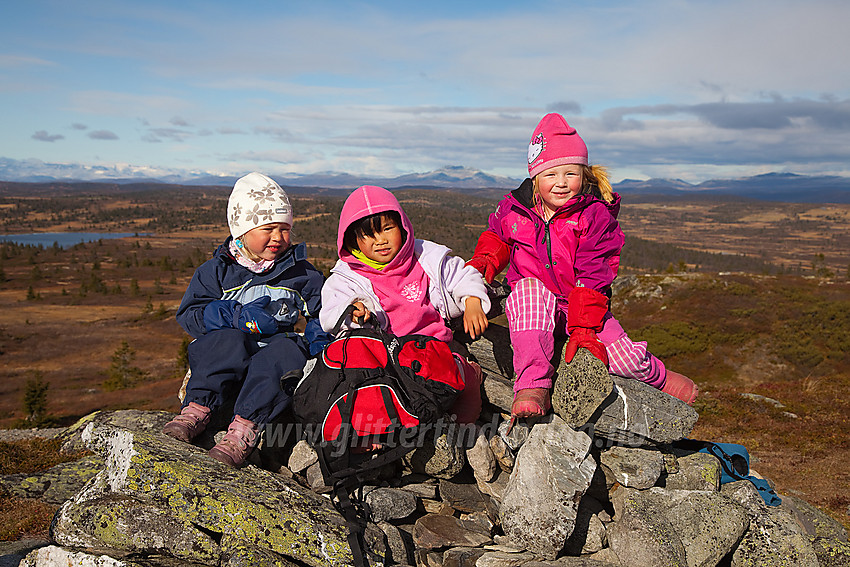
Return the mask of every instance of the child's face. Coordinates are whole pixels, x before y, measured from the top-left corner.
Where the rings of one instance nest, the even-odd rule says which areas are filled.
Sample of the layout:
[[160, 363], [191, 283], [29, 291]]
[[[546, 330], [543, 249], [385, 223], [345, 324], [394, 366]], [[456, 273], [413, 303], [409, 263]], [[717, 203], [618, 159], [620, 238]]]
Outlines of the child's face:
[[284, 252], [289, 248], [291, 244], [290, 225], [285, 223], [270, 223], [252, 229], [243, 235], [242, 240], [247, 249], [258, 257], [264, 260], [275, 260]]
[[575, 164], [557, 166], [546, 170], [538, 174], [537, 178], [538, 191], [544, 206], [549, 212], [553, 213], [581, 190], [582, 182], [582, 166]]
[[402, 231], [395, 221], [387, 216], [383, 216], [381, 222], [381, 229], [375, 234], [367, 236], [357, 236], [357, 242], [358, 248], [369, 259], [379, 263], [385, 264], [391, 262], [401, 249], [404, 239]]

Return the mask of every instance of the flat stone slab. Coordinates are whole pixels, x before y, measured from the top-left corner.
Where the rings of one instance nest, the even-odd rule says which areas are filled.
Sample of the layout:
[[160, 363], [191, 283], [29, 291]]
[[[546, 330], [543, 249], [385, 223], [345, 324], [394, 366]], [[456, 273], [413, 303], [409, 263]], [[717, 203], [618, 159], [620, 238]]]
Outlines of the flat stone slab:
[[450, 516], [439, 514], [427, 514], [415, 522], [413, 533], [413, 539], [418, 549], [431, 549], [449, 547], [477, 547], [493, 541], [488, 532], [475, 522], [466, 521]]
[[599, 417], [585, 426], [588, 433], [614, 444], [635, 447], [657, 444], [668, 444], [688, 436], [697, 422], [699, 415], [694, 409], [677, 399], [637, 380], [611, 375], [615, 385], [615, 391], [603, 405]]

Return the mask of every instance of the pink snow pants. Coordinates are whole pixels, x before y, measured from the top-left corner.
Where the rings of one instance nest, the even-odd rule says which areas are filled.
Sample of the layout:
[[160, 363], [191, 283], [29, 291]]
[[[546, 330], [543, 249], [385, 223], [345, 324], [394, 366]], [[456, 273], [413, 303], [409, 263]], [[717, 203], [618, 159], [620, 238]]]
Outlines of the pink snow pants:
[[[514, 391], [529, 388], [552, 388], [554, 368], [550, 362], [554, 353], [555, 333], [567, 337], [567, 303], [559, 304], [554, 294], [546, 288], [542, 282], [532, 277], [516, 281], [505, 305], [513, 350], [513, 363], [516, 376]], [[609, 361], [609, 372], [620, 376], [637, 379], [659, 389], [665, 384], [667, 371], [662, 361], [647, 351], [647, 342], [632, 342], [622, 327], [609, 311], [604, 317], [602, 331], [596, 335], [605, 346]]]

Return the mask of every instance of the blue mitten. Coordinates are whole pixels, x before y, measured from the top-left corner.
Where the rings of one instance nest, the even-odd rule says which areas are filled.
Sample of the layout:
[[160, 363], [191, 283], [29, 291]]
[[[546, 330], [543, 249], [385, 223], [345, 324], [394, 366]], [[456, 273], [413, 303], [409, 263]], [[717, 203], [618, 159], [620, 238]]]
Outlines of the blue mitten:
[[203, 314], [203, 318], [206, 330], [208, 332], [224, 328], [233, 328], [234, 318], [234, 312], [239, 304], [236, 300], [215, 300], [206, 305]]
[[264, 308], [271, 302], [270, 297], [264, 296], [250, 302], [241, 306], [241, 309], [236, 309], [234, 315], [236, 322], [234, 326], [249, 334], [258, 334], [269, 335], [278, 332], [278, 320]]
[[318, 318], [308, 320], [304, 332], [304, 338], [307, 343], [310, 356], [316, 356], [321, 353], [328, 344], [333, 341], [334, 337], [329, 333], [324, 331], [321, 326]]

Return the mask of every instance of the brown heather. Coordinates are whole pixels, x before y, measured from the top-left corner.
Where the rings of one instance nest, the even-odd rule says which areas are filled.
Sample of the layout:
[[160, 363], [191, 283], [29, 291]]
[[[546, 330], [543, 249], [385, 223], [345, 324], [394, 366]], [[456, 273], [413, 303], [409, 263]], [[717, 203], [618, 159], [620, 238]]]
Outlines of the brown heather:
[[[672, 368], [695, 379], [702, 392], [695, 406], [701, 416], [692, 437], [745, 444], [753, 457], [752, 468], [774, 481], [780, 494], [796, 494], [823, 509], [850, 528], [850, 286], [850, 205], [813, 205], [701, 199], [679, 200], [624, 197], [620, 219], [627, 238], [613, 310], [633, 339], [642, 340]], [[0, 183], [0, 232], [138, 232], [152, 235], [78, 245], [68, 250], [0, 244], [0, 427], [16, 427], [23, 419], [26, 382], [37, 375], [47, 384], [47, 414], [54, 425], [66, 425], [95, 410], [124, 408], [177, 410], [186, 336], [173, 317], [193, 271], [228, 234], [223, 221], [228, 187], [14, 185]], [[497, 201], [442, 191], [403, 191], [398, 194], [420, 237], [446, 244], [468, 258]], [[343, 198], [315, 192], [310, 196], [290, 191], [296, 213], [294, 240], [307, 242], [310, 258], [319, 269], [329, 270], [335, 258], [336, 225]], [[16, 539], [45, 529], [54, 507], [0, 496], [0, 525], [10, 525], [0, 539]], [[4, 475], [50, 467], [58, 452], [49, 446], [19, 442], [2, 446]], [[108, 390], [111, 366], [126, 344], [131, 351], [134, 379], [128, 387]], [[740, 395], [747, 393], [779, 401], [783, 407]]]

